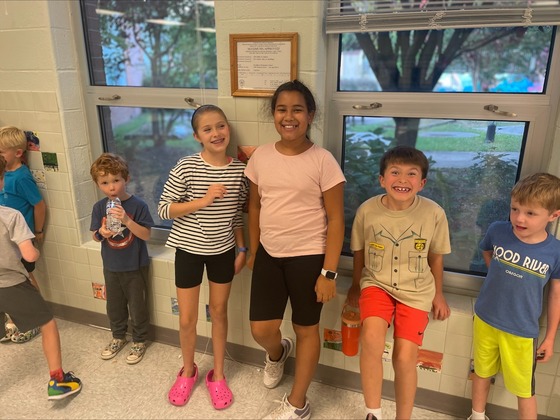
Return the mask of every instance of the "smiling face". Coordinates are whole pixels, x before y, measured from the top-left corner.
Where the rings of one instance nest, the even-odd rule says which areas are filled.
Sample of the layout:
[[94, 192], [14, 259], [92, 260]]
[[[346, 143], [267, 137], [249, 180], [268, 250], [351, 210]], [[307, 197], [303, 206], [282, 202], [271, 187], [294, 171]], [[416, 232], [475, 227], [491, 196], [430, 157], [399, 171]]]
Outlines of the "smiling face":
[[21, 149], [9, 147], [5, 147], [7, 148], [0, 149], [0, 153], [5, 159], [7, 164], [6, 168], [9, 172], [19, 168], [22, 164], [21, 161], [24, 151]]
[[207, 111], [197, 117], [194, 137], [203, 147], [205, 151], [212, 154], [219, 153], [225, 153], [230, 140], [230, 130], [229, 125], [225, 117], [222, 113], [215, 111]]
[[416, 194], [421, 191], [426, 183], [426, 179], [422, 179], [422, 170], [420, 166], [411, 164], [401, 163], [390, 163], [387, 167], [383, 175], [379, 176], [380, 185], [386, 190], [387, 194], [385, 197], [384, 205], [391, 210], [403, 210], [409, 207], [414, 201]]
[[560, 211], [550, 212], [537, 203], [526, 203], [522, 206], [518, 201], [511, 199], [510, 218], [513, 228], [513, 232], [518, 239], [525, 243], [532, 244], [544, 241], [547, 237], [546, 229], [548, 224], [553, 221], [560, 215]]
[[309, 125], [313, 122], [314, 112], [309, 112], [303, 95], [297, 91], [284, 91], [279, 94], [275, 105], [273, 114], [275, 127], [280, 136], [282, 141], [291, 142], [305, 141], [307, 138], [307, 132]]

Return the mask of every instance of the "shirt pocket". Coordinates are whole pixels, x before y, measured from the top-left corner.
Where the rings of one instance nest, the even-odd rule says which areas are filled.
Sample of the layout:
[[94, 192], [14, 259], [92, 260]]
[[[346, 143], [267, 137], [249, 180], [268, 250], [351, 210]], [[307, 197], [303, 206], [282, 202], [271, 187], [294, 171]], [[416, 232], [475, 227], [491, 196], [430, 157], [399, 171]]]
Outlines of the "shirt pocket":
[[383, 267], [383, 261], [385, 250], [370, 246], [369, 249], [369, 260], [370, 270], [374, 272], [380, 272]]
[[424, 252], [410, 251], [408, 257], [408, 263], [409, 271], [413, 273], [421, 273], [425, 272], [428, 267], [428, 253]]

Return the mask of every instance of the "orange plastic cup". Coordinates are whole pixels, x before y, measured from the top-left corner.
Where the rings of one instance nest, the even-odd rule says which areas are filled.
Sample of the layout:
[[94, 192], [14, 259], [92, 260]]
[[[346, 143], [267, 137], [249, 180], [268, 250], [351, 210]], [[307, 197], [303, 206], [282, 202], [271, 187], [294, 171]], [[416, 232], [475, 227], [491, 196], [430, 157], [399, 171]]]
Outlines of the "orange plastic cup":
[[358, 308], [355, 308], [348, 305], [344, 305], [341, 316], [342, 351], [347, 356], [354, 356], [358, 354], [359, 346], [359, 342], [361, 327], [360, 314]]

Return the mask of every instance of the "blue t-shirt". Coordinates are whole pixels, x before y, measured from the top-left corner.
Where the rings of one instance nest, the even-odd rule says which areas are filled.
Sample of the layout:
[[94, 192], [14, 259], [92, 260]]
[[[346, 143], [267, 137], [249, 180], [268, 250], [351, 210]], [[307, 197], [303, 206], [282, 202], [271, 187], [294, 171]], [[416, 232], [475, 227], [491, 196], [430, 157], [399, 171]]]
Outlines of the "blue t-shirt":
[[560, 241], [549, 234], [545, 241], [535, 244], [527, 244], [518, 239], [514, 234], [510, 222], [499, 221], [491, 224], [479, 247], [484, 251], [493, 251], [493, 256], [478, 298], [475, 304], [475, 312], [483, 321], [496, 328], [515, 335], [528, 338], [537, 338], [539, 334], [539, 320], [542, 310], [544, 286], [551, 279], [560, 279]]
[[[141, 267], [149, 265], [149, 259], [146, 242], [132, 234], [128, 228], [123, 225], [122, 233], [102, 241], [101, 253], [103, 262], [104, 269], [114, 272], [136, 271]], [[144, 201], [132, 195], [121, 203], [128, 216], [138, 224], [142, 226], [151, 228], [154, 224], [147, 205]], [[106, 216], [106, 205], [108, 198], [103, 198], [94, 204], [90, 229], [92, 231], [98, 230], [101, 226], [102, 219]]]
[[31, 231], [35, 232], [34, 217], [34, 206], [38, 204], [43, 198], [31, 173], [28, 167], [22, 164], [19, 168], [13, 171], [6, 171], [4, 177], [4, 188], [0, 193], [0, 205], [12, 208], [20, 211], [23, 215]]

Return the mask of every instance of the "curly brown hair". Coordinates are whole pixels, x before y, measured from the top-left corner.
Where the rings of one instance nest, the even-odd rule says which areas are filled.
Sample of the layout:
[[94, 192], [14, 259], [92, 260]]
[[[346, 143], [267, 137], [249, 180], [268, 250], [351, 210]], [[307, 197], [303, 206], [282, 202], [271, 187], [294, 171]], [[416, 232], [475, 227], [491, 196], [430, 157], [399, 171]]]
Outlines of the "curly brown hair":
[[104, 153], [98, 157], [92, 165], [90, 169], [90, 173], [93, 180], [97, 183], [98, 177], [103, 176], [108, 174], [115, 175], [121, 175], [126, 181], [129, 177], [129, 170], [127, 162], [121, 157], [115, 154], [111, 153]]

